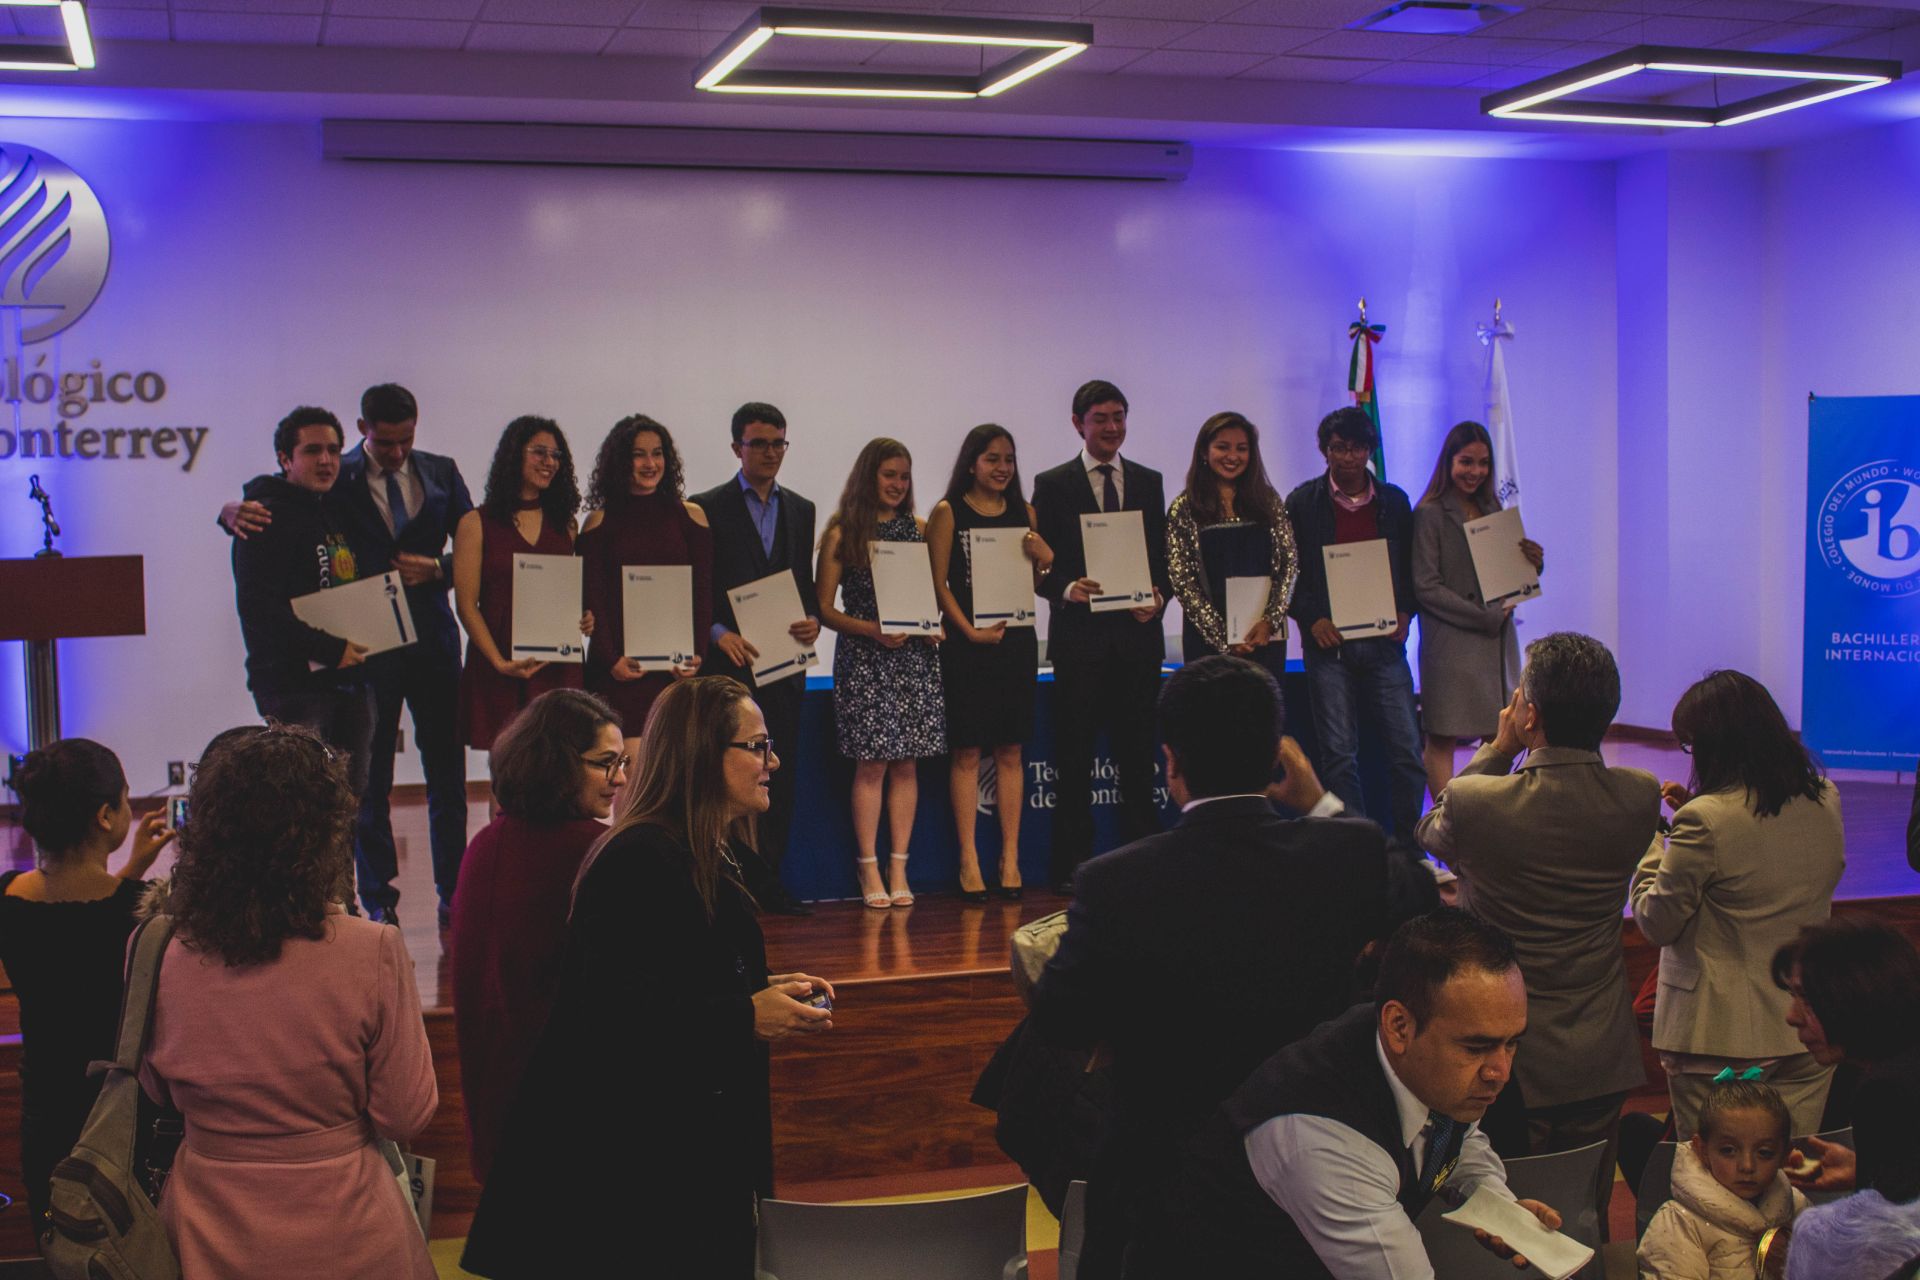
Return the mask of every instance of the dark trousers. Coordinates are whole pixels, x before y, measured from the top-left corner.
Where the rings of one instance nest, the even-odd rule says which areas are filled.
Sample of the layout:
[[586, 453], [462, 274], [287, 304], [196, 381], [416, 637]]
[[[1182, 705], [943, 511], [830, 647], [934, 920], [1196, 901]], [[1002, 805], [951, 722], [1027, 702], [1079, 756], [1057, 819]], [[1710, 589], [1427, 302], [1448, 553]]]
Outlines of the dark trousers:
[[[1319, 752], [1319, 776], [1325, 787], [1343, 801], [1351, 817], [1364, 814], [1409, 841], [1423, 809], [1426, 782], [1413, 684], [1404, 645], [1382, 636], [1348, 640], [1334, 650], [1321, 649], [1310, 635], [1303, 638], [1303, 658]], [[1388, 768], [1390, 800], [1385, 812], [1379, 803], [1367, 804], [1361, 787], [1358, 763], [1362, 722], [1370, 722], [1379, 735]]]
[[1074, 646], [1078, 650], [1054, 654], [1054, 724], [1056, 777], [1049, 882], [1057, 886], [1069, 882], [1079, 864], [1093, 854], [1092, 794], [1095, 741], [1100, 732], [1106, 732], [1121, 794], [1122, 839], [1128, 842], [1163, 829], [1154, 790], [1155, 707], [1160, 685], [1160, 660], [1155, 656], [1113, 650], [1107, 646]]
[[[1536, 1156], [1574, 1150], [1602, 1141], [1606, 1143], [1593, 1192], [1593, 1206], [1597, 1216], [1599, 1240], [1609, 1239], [1609, 1210], [1619, 1149], [1621, 1111], [1627, 1094], [1614, 1093], [1547, 1107], [1530, 1107], [1525, 1110], [1529, 1154]], [[1554, 1206], [1570, 1219], [1575, 1210], [1573, 1206]]]
[[379, 656], [369, 664], [374, 706], [368, 779], [355, 823], [355, 857], [360, 899], [367, 908], [392, 908], [401, 897], [393, 882], [397, 872], [397, 851], [390, 818], [390, 792], [393, 779], [402, 704], [411, 711], [416, 746], [422, 763], [428, 800], [430, 843], [434, 881], [441, 904], [451, 903], [467, 838], [466, 760], [457, 727], [459, 668], [457, 656], [426, 651], [417, 645]]
[[349, 782], [357, 797], [367, 790], [370, 750], [374, 714], [372, 688], [362, 682], [344, 686], [285, 692], [253, 692], [253, 699], [261, 717], [285, 724], [298, 724], [313, 729], [327, 744], [346, 758]]
[[758, 820], [758, 842], [761, 855], [775, 881], [788, 843], [797, 794], [798, 761], [802, 699], [805, 687], [805, 676], [797, 676], [754, 689], [753, 695], [764, 716], [769, 734], [781, 759], [781, 767], [773, 772], [769, 783], [770, 803], [768, 811]]

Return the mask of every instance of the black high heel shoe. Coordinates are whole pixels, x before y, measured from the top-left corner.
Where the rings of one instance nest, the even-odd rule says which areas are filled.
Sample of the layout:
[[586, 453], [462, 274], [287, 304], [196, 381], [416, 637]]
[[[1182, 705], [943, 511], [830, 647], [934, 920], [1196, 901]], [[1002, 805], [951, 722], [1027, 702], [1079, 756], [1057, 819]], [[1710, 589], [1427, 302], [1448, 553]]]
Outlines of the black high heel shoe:
[[1020, 901], [1023, 897], [1023, 885], [1001, 886], [995, 888], [994, 892], [1003, 899], [1010, 901]]

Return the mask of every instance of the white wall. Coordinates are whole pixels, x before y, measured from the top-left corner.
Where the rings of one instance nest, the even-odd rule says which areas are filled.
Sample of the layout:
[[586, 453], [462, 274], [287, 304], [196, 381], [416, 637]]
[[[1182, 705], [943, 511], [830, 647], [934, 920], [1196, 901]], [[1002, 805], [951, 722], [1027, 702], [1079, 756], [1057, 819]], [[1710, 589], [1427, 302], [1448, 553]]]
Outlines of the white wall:
[[[251, 716], [217, 505], [270, 463], [270, 425], [296, 402], [322, 402], [348, 418], [363, 385], [398, 379], [421, 398], [420, 446], [453, 454], [477, 488], [501, 425], [524, 411], [554, 415], [586, 458], [616, 416], [645, 410], [677, 430], [695, 486], [729, 474], [725, 419], [742, 399], [772, 399], [789, 413], [795, 445], [785, 479], [827, 507], [858, 444], [875, 433], [899, 436], [916, 450], [924, 511], [966, 426], [995, 419], [1015, 430], [1028, 475], [1075, 450], [1067, 400], [1084, 378], [1113, 377], [1134, 402], [1132, 455], [1179, 478], [1198, 422], [1219, 408], [1239, 408], [1266, 430], [1268, 468], [1283, 486], [1319, 470], [1311, 428], [1344, 398], [1345, 326], [1360, 295], [1389, 330], [1379, 355], [1391, 476], [1417, 495], [1447, 424], [1479, 413], [1483, 353], [1472, 333], [1499, 295], [1520, 334], [1509, 355], [1532, 531], [1550, 550], [1548, 594], [1526, 613], [1531, 634], [1566, 625], [1616, 640], [1619, 445], [1614, 168], [1603, 164], [1200, 150], [1192, 179], [1177, 185], [322, 162], [316, 126], [13, 120], [5, 137], [59, 154], [95, 186], [115, 230], [114, 261], [105, 293], [81, 324], [27, 356], [165, 374], [167, 399], [138, 413], [92, 408], [88, 426], [208, 425], [212, 432], [191, 474], [163, 462], [0, 462], [0, 555], [28, 555], [38, 540], [23, 477], [36, 470], [55, 495], [71, 554], [138, 551], [147, 557], [149, 636], [63, 645], [66, 732], [98, 737], [123, 753], [136, 791], [159, 788], [166, 759], [190, 759], [213, 732]], [[0, 663], [0, 746], [23, 748], [17, 645]]]

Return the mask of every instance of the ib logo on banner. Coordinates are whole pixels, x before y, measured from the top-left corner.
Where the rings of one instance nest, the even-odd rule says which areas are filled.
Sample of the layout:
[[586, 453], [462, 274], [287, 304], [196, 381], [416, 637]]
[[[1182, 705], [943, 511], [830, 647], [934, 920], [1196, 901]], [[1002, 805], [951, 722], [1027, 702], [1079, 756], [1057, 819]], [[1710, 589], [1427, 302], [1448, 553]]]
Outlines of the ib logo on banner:
[[34, 343], [50, 338], [76, 323], [100, 294], [109, 266], [109, 236], [105, 214], [95, 194], [76, 172], [57, 158], [29, 146], [0, 142], [0, 311], [12, 311], [20, 343]]
[[1920, 467], [1887, 458], [1855, 467], [1841, 477], [1819, 503], [1816, 539], [1822, 561], [1857, 586], [1881, 597], [1896, 598], [1920, 592]]

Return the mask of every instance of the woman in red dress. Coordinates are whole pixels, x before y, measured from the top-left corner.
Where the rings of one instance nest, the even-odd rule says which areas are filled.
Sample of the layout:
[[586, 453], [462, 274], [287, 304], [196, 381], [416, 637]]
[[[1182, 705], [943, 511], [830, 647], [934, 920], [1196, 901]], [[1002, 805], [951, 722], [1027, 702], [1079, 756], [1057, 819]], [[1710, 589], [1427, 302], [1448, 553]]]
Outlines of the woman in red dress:
[[[495, 452], [481, 506], [462, 517], [456, 529], [453, 560], [456, 609], [469, 638], [461, 681], [461, 723], [466, 744], [485, 751], [496, 735], [529, 701], [550, 689], [582, 687], [581, 665], [509, 658], [513, 627], [513, 557], [517, 554], [572, 555], [580, 497], [570, 450], [558, 425], [547, 417], [521, 416], [506, 426]], [[580, 620], [581, 634], [591, 635], [594, 619], [584, 611]]]
[[[584, 592], [588, 609], [598, 620], [589, 648], [585, 677], [586, 687], [606, 700], [623, 720], [629, 772], [637, 773], [638, 753], [646, 719], [655, 699], [675, 680], [699, 674], [699, 651], [708, 641], [712, 623], [712, 538], [704, 511], [684, 499], [682, 462], [668, 429], [647, 416], [635, 414], [619, 420], [602, 444], [587, 493], [588, 514], [577, 544], [584, 561]], [[691, 565], [693, 656], [669, 671], [646, 671], [625, 653], [622, 568], [645, 565]]]

